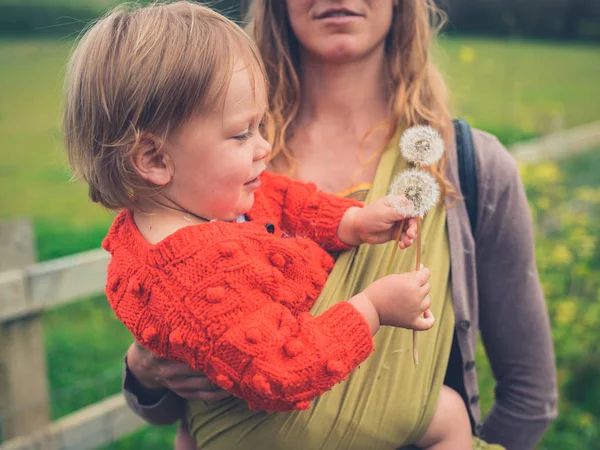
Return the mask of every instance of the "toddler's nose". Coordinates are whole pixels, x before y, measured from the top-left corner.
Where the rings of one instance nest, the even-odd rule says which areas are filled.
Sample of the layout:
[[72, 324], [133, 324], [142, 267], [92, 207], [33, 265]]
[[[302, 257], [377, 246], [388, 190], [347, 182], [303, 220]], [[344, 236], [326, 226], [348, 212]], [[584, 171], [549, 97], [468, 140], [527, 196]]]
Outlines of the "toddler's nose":
[[271, 146], [265, 139], [261, 137], [261, 141], [257, 147], [255, 151], [255, 160], [261, 160], [269, 156], [271, 152]]

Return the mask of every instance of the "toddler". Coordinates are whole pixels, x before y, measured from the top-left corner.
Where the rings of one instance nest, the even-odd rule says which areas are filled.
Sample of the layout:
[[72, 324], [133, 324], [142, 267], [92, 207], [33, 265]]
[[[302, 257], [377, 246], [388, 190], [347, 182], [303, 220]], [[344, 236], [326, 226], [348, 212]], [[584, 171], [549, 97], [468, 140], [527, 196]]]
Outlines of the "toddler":
[[[264, 70], [253, 43], [238, 26], [210, 9], [187, 2], [133, 9], [118, 8], [92, 27], [81, 40], [70, 61], [66, 85], [65, 140], [73, 171], [88, 183], [90, 199], [119, 212], [102, 246], [112, 255], [108, 270], [106, 293], [111, 307], [137, 340], [159, 356], [184, 362], [206, 374], [214, 383], [246, 401], [251, 409], [282, 411], [309, 408], [310, 401], [346, 378], [373, 351], [373, 336], [382, 324], [424, 331], [433, 325], [429, 298], [428, 269], [381, 278], [359, 294], [314, 318], [309, 312], [334, 265], [332, 254], [363, 243], [385, 243], [401, 233], [400, 248], [409, 247], [416, 234], [415, 221], [398, 213], [387, 196], [367, 206], [317, 190], [315, 186], [265, 172], [271, 147], [261, 135], [261, 123], [267, 104]], [[461, 398], [444, 388], [433, 421], [421, 442], [429, 446], [455, 442], [446, 448], [459, 449], [448, 411]]]

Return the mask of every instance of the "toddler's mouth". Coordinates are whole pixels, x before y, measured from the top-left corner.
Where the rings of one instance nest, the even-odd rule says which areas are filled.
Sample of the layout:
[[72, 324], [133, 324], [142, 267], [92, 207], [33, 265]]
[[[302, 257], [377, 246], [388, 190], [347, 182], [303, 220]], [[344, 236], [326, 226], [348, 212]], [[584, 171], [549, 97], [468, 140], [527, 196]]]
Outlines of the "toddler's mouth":
[[261, 183], [259, 176], [258, 176], [245, 183], [244, 184], [245, 187], [252, 188], [257, 188]]
[[260, 176], [266, 169], [266, 167], [265, 167], [257, 173], [255, 177], [245, 183], [244, 182], [244, 186], [249, 187], [256, 187], [260, 186], [261, 181], [260, 180]]

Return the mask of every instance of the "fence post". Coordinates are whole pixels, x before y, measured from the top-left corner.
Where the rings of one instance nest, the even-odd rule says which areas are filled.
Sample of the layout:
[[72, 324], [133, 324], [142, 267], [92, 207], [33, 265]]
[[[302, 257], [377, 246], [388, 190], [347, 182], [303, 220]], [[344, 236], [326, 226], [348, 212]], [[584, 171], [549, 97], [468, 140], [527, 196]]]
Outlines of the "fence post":
[[[35, 314], [5, 323], [0, 323], [0, 441], [19, 436], [27, 435], [49, 423], [49, 395], [41, 315]], [[21, 269], [35, 262], [36, 257], [34, 233], [31, 222], [27, 220], [0, 221], [0, 272], [15, 269]], [[20, 292], [15, 292], [15, 295], [28, 295], [26, 287]]]

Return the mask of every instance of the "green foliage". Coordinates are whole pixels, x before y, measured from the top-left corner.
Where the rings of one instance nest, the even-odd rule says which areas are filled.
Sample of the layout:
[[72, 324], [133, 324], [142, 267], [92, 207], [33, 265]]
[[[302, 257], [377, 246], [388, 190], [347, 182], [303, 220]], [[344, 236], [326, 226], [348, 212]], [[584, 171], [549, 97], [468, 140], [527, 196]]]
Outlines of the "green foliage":
[[[585, 176], [600, 171], [600, 148], [595, 151], [567, 160], [561, 170], [557, 164], [548, 162], [520, 167], [530, 203], [536, 237], [537, 262], [550, 316], [557, 361], [560, 396], [559, 407], [560, 417], [545, 436], [540, 449], [596, 448], [600, 433], [600, 330], [600, 225], [600, 179]], [[480, 368], [484, 410], [488, 411], [492, 401], [493, 379], [481, 350], [477, 360]]]
[[[519, 2], [504, 0], [435, 0], [449, 16], [449, 22], [445, 29], [449, 32], [485, 36], [508, 36], [537, 37], [549, 39], [584, 40], [600, 41], [600, 6], [596, 0], [529, 0], [525, 2]], [[89, 0], [84, 2], [80, 0], [0, 0], [0, 34], [9, 35], [53, 35], [63, 36], [71, 32], [78, 32], [87, 21], [96, 17], [107, 9], [124, 0]], [[249, 1], [237, 0], [213, 0], [201, 2], [227, 13], [230, 17], [236, 20], [240, 17], [240, 5], [248, 5]], [[150, 0], [137, 0], [137, 3], [144, 3]]]
[[[98, 17], [120, 3], [141, 4], [150, 3], [156, 0], [137, 0], [130, 2], [122, 0], [0, 0], [0, 36], [41, 37], [52, 37], [75, 36]], [[204, 3], [236, 20], [240, 19], [240, 0], [212, 0], [208, 1], [198, 1]]]
[[538, 265], [551, 319], [558, 369], [558, 379], [561, 395], [560, 403], [561, 417], [546, 438], [546, 442], [552, 442], [554, 448], [593, 448], [600, 438], [600, 351], [599, 341], [600, 299], [600, 228], [597, 223], [600, 218], [600, 183], [582, 184], [574, 172], [571, 179], [554, 164], [546, 163], [533, 166], [525, 166], [522, 171], [531, 204], [537, 239], [537, 251]]
[[448, 29], [461, 33], [466, 33], [482, 35], [519, 36], [550, 38], [600, 40], [600, 6], [596, 0], [530, 0], [526, 1], [492, 0], [485, 1], [477, 0], [439, 0], [435, 3], [441, 4], [449, 15], [449, 24]]

